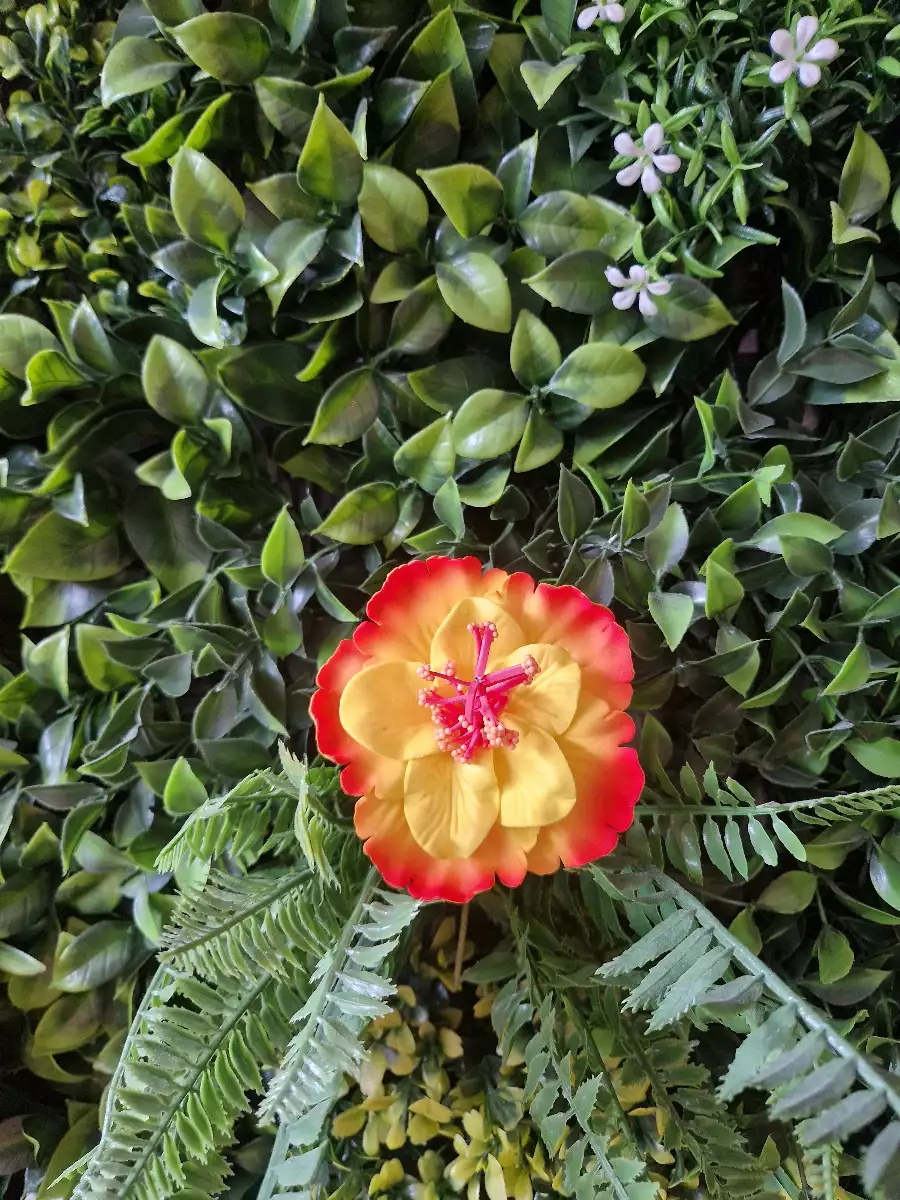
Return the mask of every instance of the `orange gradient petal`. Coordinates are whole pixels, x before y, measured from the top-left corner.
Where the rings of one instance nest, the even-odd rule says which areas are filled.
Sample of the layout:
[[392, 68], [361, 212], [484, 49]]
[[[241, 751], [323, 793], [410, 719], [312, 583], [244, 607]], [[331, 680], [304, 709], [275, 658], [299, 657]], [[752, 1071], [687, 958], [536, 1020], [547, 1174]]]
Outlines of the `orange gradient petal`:
[[[633, 723], [624, 710], [630, 700], [633, 668], [627, 635], [608, 611], [571, 586], [535, 585], [529, 575], [482, 568], [477, 559], [430, 558], [396, 568], [368, 604], [368, 620], [357, 628], [352, 641], [342, 642], [319, 673], [310, 708], [321, 753], [344, 766], [340, 780], [346, 793], [359, 796], [354, 815], [357, 832], [388, 884], [425, 900], [467, 901], [499, 880], [516, 887], [528, 870], [540, 874], [582, 865], [613, 850], [619, 834], [628, 828], [644, 781], [635, 750], [622, 745], [634, 735]], [[420, 662], [441, 670], [445, 658], [454, 658], [464, 679], [475, 648], [464, 626], [470, 621], [495, 620], [500, 636], [488, 669], [517, 665], [528, 652], [543, 668], [531, 685], [513, 687], [504, 713], [520, 736], [519, 746], [492, 751], [498, 789], [444, 787], [442, 781], [458, 770], [463, 784], [476, 784], [486, 746], [465, 767], [435, 752], [433, 722], [417, 702]], [[437, 811], [449, 796], [449, 809]]]
[[522, 883], [527, 867], [526, 855], [518, 839], [496, 825], [473, 856], [466, 858], [438, 859], [427, 854], [413, 838], [405, 819], [402, 799], [382, 800], [370, 794], [358, 800], [354, 814], [356, 832], [364, 842], [365, 852], [391, 887], [408, 890], [415, 898], [428, 901], [441, 899], [464, 904], [475, 895], [492, 887], [496, 876], [507, 886], [514, 887]]

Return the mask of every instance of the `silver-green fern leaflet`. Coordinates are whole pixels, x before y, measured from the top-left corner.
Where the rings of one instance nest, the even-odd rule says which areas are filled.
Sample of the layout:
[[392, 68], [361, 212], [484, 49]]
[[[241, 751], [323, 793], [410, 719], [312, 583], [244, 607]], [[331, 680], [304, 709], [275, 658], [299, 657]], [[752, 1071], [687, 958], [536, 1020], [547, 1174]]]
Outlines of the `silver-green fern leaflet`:
[[729, 777], [722, 784], [710, 765], [699, 781], [690, 766], [685, 764], [678, 775], [680, 790], [666, 774], [659, 774], [636, 810], [636, 821], [624, 839], [630, 851], [660, 867], [667, 858], [679, 871], [698, 881], [711, 869], [731, 881], [749, 878], [755, 855], [769, 866], [775, 866], [784, 856], [800, 862], [809, 861], [806, 846], [790, 822], [825, 829], [835, 825], [863, 822], [866, 817], [900, 807], [900, 787], [890, 786], [859, 792], [760, 804], [744, 786]]
[[226, 976], [237, 979], [252, 978], [260, 967], [279, 977], [306, 968], [307, 955], [320, 956], [339, 934], [341, 926], [333, 905], [334, 894], [328, 892], [306, 867], [300, 870], [257, 872], [245, 877], [235, 877], [219, 871], [212, 871], [202, 891], [188, 893], [181, 902], [175, 918], [164, 934], [160, 959], [212, 980]]
[[377, 890], [378, 876], [373, 869], [359, 893], [358, 901], [337, 942], [319, 964], [311, 980], [313, 988], [305, 1005], [295, 1014], [294, 1023], [299, 1026], [270, 1085], [259, 1111], [261, 1121], [278, 1121], [279, 1129], [271, 1160], [258, 1195], [263, 1200], [276, 1194], [294, 1200], [307, 1194], [321, 1168], [327, 1147], [320, 1142], [324, 1124], [337, 1096], [345, 1073], [355, 1074], [365, 1054], [359, 1038], [370, 1020], [389, 1011], [385, 1001], [396, 988], [380, 970], [419, 910], [419, 903], [406, 895]]
[[251, 980], [221, 979], [216, 987], [163, 966], [157, 973], [134, 1020], [109, 1090], [99, 1146], [92, 1154], [73, 1194], [74, 1199], [161, 1200], [173, 1195], [207, 1197], [220, 1193], [230, 1169], [219, 1151], [230, 1142], [235, 1119], [252, 1108], [250, 1096], [263, 1090], [259, 1067], [274, 1067], [289, 1036], [289, 1018], [298, 1000], [298, 991], [262, 970]]
[[846, 1140], [868, 1128], [887, 1111], [893, 1118], [868, 1148], [863, 1162], [866, 1185], [873, 1191], [894, 1177], [900, 1165], [900, 1078], [887, 1072], [835, 1028], [825, 1015], [796, 992], [731, 933], [692, 894], [656, 868], [610, 873], [591, 867], [592, 874], [606, 885], [616, 887], [623, 904], [638, 906], [654, 925], [649, 932], [597, 973], [605, 980], [622, 985], [628, 994], [625, 1009], [651, 1011], [647, 1031], [668, 1027], [701, 1007], [705, 1024], [722, 1014], [740, 1011], [751, 1024], [719, 1086], [718, 1098], [727, 1104], [748, 1087], [767, 1091], [772, 1118], [797, 1124], [798, 1142], [808, 1149]]

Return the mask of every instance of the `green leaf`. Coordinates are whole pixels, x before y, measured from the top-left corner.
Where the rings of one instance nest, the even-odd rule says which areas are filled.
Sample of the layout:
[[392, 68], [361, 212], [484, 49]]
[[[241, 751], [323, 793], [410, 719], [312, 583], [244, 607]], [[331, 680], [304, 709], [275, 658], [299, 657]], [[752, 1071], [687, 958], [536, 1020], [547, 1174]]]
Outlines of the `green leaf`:
[[37, 404], [63, 391], [84, 386], [88, 381], [88, 377], [61, 353], [55, 350], [41, 350], [29, 360], [26, 370], [27, 387], [20, 402], [23, 406]]
[[804, 1122], [799, 1131], [799, 1139], [802, 1145], [812, 1145], [822, 1142], [849, 1139], [851, 1135], [875, 1122], [884, 1110], [887, 1102], [883, 1091], [857, 1091], [827, 1109], [814, 1119]]
[[124, 666], [110, 658], [106, 648], [107, 644], [126, 642], [130, 640], [127, 635], [116, 630], [94, 625], [78, 624], [75, 628], [75, 640], [79, 662], [86, 679], [92, 687], [99, 691], [113, 691], [134, 683], [136, 678], [134, 674]]
[[322, 397], [306, 442], [329, 445], [343, 445], [363, 435], [377, 417], [381, 400], [378, 378], [371, 367], [362, 367], [347, 373], [330, 386]]
[[129, 499], [125, 514], [125, 528], [128, 538], [139, 557], [167, 590], [175, 591], [203, 578], [211, 553], [208, 547], [199, 539], [192, 505], [188, 501], [168, 502], [156, 488], [137, 487]]
[[40, 579], [79, 582], [109, 578], [127, 565], [130, 557], [123, 548], [117, 530], [94, 524], [84, 527], [67, 520], [54, 512], [48, 512], [38, 520], [12, 550], [6, 562], [5, 571]]
[[842, 695], [856, 691], [864, 687], [870, 678], [871, 672], [871, 666], [868, 652], [865, 642], [858, 641], [847, 657], [836, 675], [820, 694], [824, 696], [835, 695]]
[[537, 198], [525, 209], [519, 220], [519, 229], [527, 246], [550, 259], [576, 250], [596, 249], [602, 238], [610, 231], [611, 225], [607, 211], [596, 198], [567, 191], [551, 191]]
[[523, 473], [534, 470], [557, 458], [562, 450], [564, 442], [563, 435], [552, 422], [534, 407], [532, 407], [515, 459], [514, 466], [515, 473]]
[[784, 873], [767, 886], [757, 902], [760, 906], [782, 914], [791, 915], [804, 911], [812, 901], [816, 893], [817, 879], [811, 872], [797, 870]]
[[68, 669], [69, 635], [69, 626], [65, 625], [41, 640], [24, 655], [24, 662], [28, 675], [43, 687], [55, 689], [66, 701], [69, 696]]
[[510, 365], [518, 381], [526, 388], [545, 386], [561, 365], [562, 357], [557, 339], [541, 320], [523, 307], [518, 316], [512, 337], [510, 351]]
[[316, 258], [323, 246], [328, 232], [325, 226], [298, 219], [283, 221], [271, 233], [265, 242], [264, 256], [278, 272], [277, 277], [266, 284], [265, 289], [272, 306], [273, 316], [277, 313], [284, 298], [292, 285]]
[[608, 304], [612, 289], [603, 272], [612, 264], [612, 259], [597, 249], [573, 251], [563, 255], [539, 272], [523, 281], [553, 306], [575, 313], [592, 315], [600, 311]]
[[0, 317], [0, 369], [19, 379], [25, 380], [28, 365], [34, 355], [44, 351], [52, 351], [58, 354], [63, 352], [58, 340], [46, 327], [30, 317], [14, 314], [2, 313]]
[[869, 1147], [864, 1159], [863, 1186], [868, 1194], [874, 1194], [879, 1185], [888, 1183], [895, 1178], [900, 1166], [900, 1121], [894, 1120], [881, 1131]]
[[67, 944], [54, 963], [53, 986], [62, 991], [72, 993], [85, 992], [109, 982], [127, 973], [145, 953], [144, 941], [135, 927], [129, 923], [118, 921], [101, 921], [89, 927]]
[[166, 811], [175, 816], [185, 816], [193, 812], [207, 801], [208, 795], [204, 786], [184, 757], [179, 757], [174, 763], [166, 781], [163, 793], [163, 801]]
[[295, 80], [269, 76], [262, 76], [254, 81], [253, 88], [260, 108], [266, 119], [291, 142], [299, 144], [307, 135], [320, 97], [314, 88]]
[[816, 952], [819, 968], [819, 978], [823, 984], [833, 983], [845, 977], [852, 968], [854, 961], [854, 953], [849, 941], [842, 933], [828, 925], [822, 931], [816, 943]]
[[435, 277], [431, 276], [411, 290], [398, 306], [392, 319], [389, 340], [389, 348], [398, 353], [414, 354], [425, 353], [435, 347], [444, 337], [453, 323], [453, 314], [442, 297]]
[[481, 252], [462, 254], [450, 263], [438, 263], [436, 269], [437, 284], [444, 301], [453, 313], [468, 324], [490, 331], [504, 333], [509, 331], [511, 323], [511, 298], [508, 284], [502, 270], [492, 258]]
[[465, 163], [456, 163], [450, 166], [418, 171], [420, 177], [434, 196], [459, 234], [464, 238], [473, 238], [495, 220], [503, 204], [503, 187], [496, 177], [483, 167]]
[[884, 901], [895, 909], [900, 910], [900, 862], [883, 847], [875, 847], [869, 862], [869, 871], [872, 885]]
[[783, 535], [807, 539], [822, 544], [826, 544], [839, 538], [845, 532], [837, 525], [814, 513], [783, 513], [763, 525], [749, 540], [749, 544], [771, 553], [781, 553], [781, 539]]
[[5, 942], [0, 942], [0, 971], [15, 977], [29, 977], [38, 975], [46, 972], [46, 967], [40, 960], [21, 950]]
[[579, 478], [562, 465], [560, 469], [560, 480], [557, 501], [557, 511], [560, 530], [566, 542], [571, 545], [589, 529], [595, 515], [595, 504], [590, 488]]
[[141, 376], [144, 393], [150, 406], [167, 420], [179, 425], [191, 425], [199, 421], [205, 409], [208, 386], [206, 373], [191, 353], [181, 344], [161, 335], [155, 335], [150, 342], [144, 357]]
[[698, 280], [687, 276], [671, 275], [665, 277], [671, 286], [667, 295], [655, 297], [657, 314], [645, 318], [647, 327], [657, 335], [683, 342], [690, 342], [708, 337], [724, 328], [735, 324], [735, 320], [715, 294]]
[[380, 247], [393, 253], [402, 254], [416, 250], [422, 241], [427, 227], [429, 215], [427, 198], [421, 188], [407, 176], [394, 168], [377, 163], [366, 163], [363, 170], [363, 183], [358, 199], [359, 213], [366, 233]]
[[123, 98], [143, 92], [164, 84], [175, 77], [184, 67], [184, 63], [174, 58], [165, 48], [161, 42], [144, 37], [131, 36], [120, 39], [112, 48], [104, 63], [101, 75], [101, 103], [106, 108]]
[[900, 778], [900, 743], [890, 738], [885, 737], [872, 742], [867, 742], [861, 739], [852, 739], [844, 744], [846, 749], [861, 765], [874, 774], [887, 778]]
[[644, 551], [649, 564], [659, 579], [680, 562], [686, 551], [689, 537], [689, 527], [681, 505], [672, 502], [667, 508], [661, 521], [644, 539]]
[[803, 348], [807, 332], [807, 323], [803, 303], [795, 289], [782, 279], [781, 284], [782, 300], [784, 311], [784, 326], [777, 354], [777, 362], [779, 367], [783, 366]]
[[690, 596], [682, 593], [664, 593], [656, 591], [648, 593], [647, 601], [650, 614], [661, 631], [670, 649], [674, 651], [680, 644], [693, 618], [694, 604]]
[[260, 21], [240, 13], [230, 12], [207, 12], [197, 16], [170, 30], [170, 34], [185, 54], [201, 69], [222, 83], [238, 86], [248, 84], [262, 74], [269, 59], [271, 45], [268, 30]]
[[351, 545], [368, 545], [387, 535], [397, 521], [399, 509], [396, 486], [388, 483], [376, 482], [363, 485], [342, 497], [314, 533]]
[[880, 211], [889, 197], [891, 177], [890, 169], [882, 151], [874, 139], [864, 131], [861, 125], [857, 125], [851, 147], [842, 169], [838, 201], [840, 207], [853, 225], [861, 223]]
[[294, 54], [304, 42], [312, 27], [316, 11], [316, 0], [269, 0], [269, 7], [273, 17], [288, 34], [290, 52]]
[[238, 190], [218, 167], [198, 151], [183, 146], [175, 157], [171, 178], [171, 202], [174, 215], [180, 229], [189, 240], [228, 254], [244, 221], [245, 211], [244, 203]]
[[458, 454], [477, 459], [492, 459], [514, 448], [522, 437], [528, 417], [528, 404], [524, 397], [496, 389], [482, 389], [469, 397], [456, 414], [453, 424], [454, 443]]
[[453, 438], [453, 431], [448, 415], [435, 421], [416, 433], [400, 446], [393, 457], [393, 465], [399, 474], [415, 480], [428, 493], [435, 494], [452, 474], [455, 466], [456, 454]]
[[454, 537], [459, 540], [465, 536], [465, 525], [462, 506], [456, 481], [450, 476], [441, 486], [434, 497], [433, 505], [435, 513], [439, 520], [450, 529]]
[[260, 564], [263, 575], [271, 582], [282, 588], [288, 588], [297, 577], [305, 564], [305, 555], [301, 537], [289, 513], [286, 505], [278, 515], [262, 547]]
[[645, 375], [644, 365], [633, 351], [612, 343], [591, 342], [572, 351], [554, 374], [547, 386], [554, 393], [595, 409], [609, 409], [625, 403], [639, 388]]
[[338, 117], [331, 112], [321, 93], [318, 105], [297, 165], [297, 180], [302, 190], [321, 200], [329, 201], [340, 208], [346, 208], [356, 201], [363, 185], [363, 161], [354, 139]]
[[504, 155], [499, 164], [496, 172], [504, 191], [504, 206], [507, 213], [514, 218], [520, 217], [527, 205], [531, 191], [537, 148], [537, 133]]
[[556, 65], [552, 65], [536, 60], [522, 62], [520, 68], [521, 74], [539, 110], [544, 108], [567, 78], [583, 61], [583, 55], [572, 55]]

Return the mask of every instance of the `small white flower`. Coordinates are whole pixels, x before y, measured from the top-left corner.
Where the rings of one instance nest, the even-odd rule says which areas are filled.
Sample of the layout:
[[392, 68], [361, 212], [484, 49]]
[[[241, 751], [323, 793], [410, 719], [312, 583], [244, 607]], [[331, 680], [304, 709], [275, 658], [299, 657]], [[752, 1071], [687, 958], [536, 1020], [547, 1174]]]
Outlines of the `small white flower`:
[[826, 38], [813, 42], [820, 26], [817, 17], [805, 16], [798, 21], [795, 37], [786, 29], [775, 30], [770, 39], [771, 49], [783, 60], [774, 64], [769, 71], [769, 79], [776, 84], [784, 84], [795, 71], [803, 87], [812, 87], [820, 81], [822, 72], [819, 63], [830, 63], [841, 53], [836, 39]]
[[597, 21], [607, 22], [617, 24], [625, 20], [626, 16], [625, 8], [619, 3], [593, 5], [585, 9], [578, 15], [576, 23], [579, 29], [586, 30]]
[[619, 310], [631, 309], [636, 299], [641, 314], [646, 317], [655, 316], [659, 309], [651, 297], [666, 295], [671, 289], [671, 284], [663, 278], [652, 282], [649, 268], [635, 264], [631, 266], [627, 278], [618, 267], [608, 267], [605, 272], [606, 278], [617, 290], [612, 297], [612, 303]]
[[656, 172], [658, 170], [668, 174], [675, 174], [681, 166], [681, 159], [675, 153], [659, 154], [665, 141], [663, 125], [656, 123], [651, 125], [636, 143], [628, 132], [619, 133], [613, 141], [616, 153], [636, 160], [616, 173], [616, 181], [623, 186], [633, 185], [640, 178], [642, 188], [645, 194], [651, 195], [660, 191], [662, 184]]

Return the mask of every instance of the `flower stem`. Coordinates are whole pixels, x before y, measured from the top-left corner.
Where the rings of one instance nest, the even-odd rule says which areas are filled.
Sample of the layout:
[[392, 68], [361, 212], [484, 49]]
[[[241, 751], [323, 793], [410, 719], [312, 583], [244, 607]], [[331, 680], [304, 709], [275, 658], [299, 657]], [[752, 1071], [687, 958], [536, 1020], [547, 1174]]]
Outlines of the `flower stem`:
[[468, 927], [469, 909], [469, 901], [463, 905], [460, 915], [459, 926], [453, 977], [454, 991], [458, 991], [461, 987], [461, 980]]

